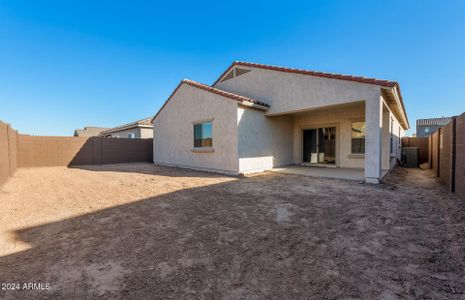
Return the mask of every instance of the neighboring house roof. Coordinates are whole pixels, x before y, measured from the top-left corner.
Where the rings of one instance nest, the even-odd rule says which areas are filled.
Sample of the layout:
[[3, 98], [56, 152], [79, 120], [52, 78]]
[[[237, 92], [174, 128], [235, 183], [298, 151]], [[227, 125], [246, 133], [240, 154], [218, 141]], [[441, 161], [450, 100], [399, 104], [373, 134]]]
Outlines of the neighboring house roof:
[[105, 135], [117, 132], [134, 128], [153, 128], [153, 124], [151, 122], [151, 117], [147, 118], [144, 118], [144, 119], [133, 122], [115, 127], [106, 130], [101, 132], [100, 135]]
[[440, 118], [435, 118], [423, 119], [419, 119], [416, 121], [416, 125], [419, 126], [444, 126], [448, 124], [452, 119], [452, 117], [442, 117]]
[[178, 85], [162, 106], [155, 116], [151, 120], [152, 124], [154, 120], [158, 115], [164, 108], [170, 100], [176, 93], [181, 86], [185, 84], [213, 93], [238, 102], [243, 105], [263, 110], [267, 110], [270, 106], [268, 104], [258, 101], [254, 99], [235, 94], [218, 89], [201, 83], [186, 79], [183, 79]]
[[84, 127], [84, 129], [76, 129], [74, 132], [74, 136], [81, 137], [88, 137], [97, 136], [103, 131], [108, 129], [110, 128], [96, 127], [91, 127], [87, 126], [89, 127]]
[[389, 88], [392, 92], [392, 101], [399, 102], [402, 112], [403, 117], [405, 120], [403, 123], [405, 129], [409, 129], [409, 123], [400, 89], [400, 86], [398, 82], [394, 81], [358, 76], [322, 72], [307, 70], [282, 67], [270, 65], [236, 61], [229, 66], [213, 84], [213, 87], [224, 78], [228, 76], [230, 70], [237, 66], [256, 68], [273, 71], [290, 73], [306, 75], [325, 78], [349, 81], [367, 84], [377, 85], [385, 88]]

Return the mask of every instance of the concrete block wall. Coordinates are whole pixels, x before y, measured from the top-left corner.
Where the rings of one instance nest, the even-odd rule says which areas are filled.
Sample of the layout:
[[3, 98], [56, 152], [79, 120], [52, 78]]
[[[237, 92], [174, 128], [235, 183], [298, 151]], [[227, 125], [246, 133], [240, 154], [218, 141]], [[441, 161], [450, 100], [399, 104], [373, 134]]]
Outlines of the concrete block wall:
[[4, 123], [0, 120], [0, 184], [3, 184], [9, 177], [13, 175], [18, 166], [17, 159], [18, 139], [18, 135], [17, 131], [11, 128], [9, 124]]
[[79, 137], [28, 136], [26, 135], [19, 135], [19, 167], [67, 166], [118, 163], [135, 162], [152, 162], [153, 144], [152, 139], [136, 139], [93, 137], [89, 138]]
[[17, 168], [31, 167], [62, 166], [105, 164], [135, 162], [153, 162], [153, 139], [148, 138], [144, 139], [118, 139], [99, 137], [86, 138], [82, 137], [31, 136], [18, 134], [18, 132], [10, 127], [10, 125], [0, 121], [0, 185], [6, 182], [11, 175], [15, 172]]
[[456, 118], [456, 141], [455, 139], [456, 144], [455, 171], [455, 193], [465, 200], [465, 112], [462, 115]]
[[[97, 138], [92, 138], [95, 140], [100, 139], [100, 161], [98, 161], [94, 155], [93, 164], [111, 164], [116, 163], [139, 162], [153, 162], [153, 138], [135, 139], [119, 139]], [[95, 150], [95, 143], [94, 148]]]
[[428, 137], [414, 137], [416, 138], [408, 137], [403, 137], [402, 140], [402, 147], [419, 147], [419, 162], [420, 164], [425, 163], [429, 161], [429, 142], [430, 142]]
[[445, 184], [449, 191], [453, 192], [465, 200], [465, 112], [461, 115], [453, 118], [453, 120], [449, 124], [438, 129], [438, 131], [429, 136], [429, 158], [430, 166], [433, 170], [434, 174], [439, 177], [441, 181]]
[[452, 131], [453, 127], [452, 123], [447, 124], [449, 125], [443, 127], [438, 130], [439, 136], [439, 154], [440, 152], [439, 161], [439, 172], [438, 172], [440, 180], [447, 186], [449, 190], [452, 190], [452, 182], [453, 178], [452, 174], [453, 170], [452, 162], [453, 148], [454, 146], [452, 142], [452, 138], [453, 133]]
[[67, 166], [73, 164], [75, 165], [92, 164], [92, 145], [87, 137], [65, 137], [43, 136], [38, 136], [20, 135], [19, 140], [19, 167], [34, 167], [57, 166]]
[[436, 130], [436, 132], [430, 136], [431, 144], [430, 142], [431, 147], [430, 151], [431, 155], [431, 161], [430, 165], [433, 170], [434, 174], [439, 177], [439, 159], [438, 161], [439, 155], [439, 134]]

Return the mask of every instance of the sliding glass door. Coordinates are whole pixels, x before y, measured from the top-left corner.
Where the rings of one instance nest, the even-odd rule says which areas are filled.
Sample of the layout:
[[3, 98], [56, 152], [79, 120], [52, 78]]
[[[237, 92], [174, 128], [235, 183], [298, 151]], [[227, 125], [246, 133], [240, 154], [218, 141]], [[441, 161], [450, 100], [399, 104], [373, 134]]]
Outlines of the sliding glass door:
[[315, 164], [335, 164], [336, 160], [336, 127], [326, 127], [322, 128], [307, 129], [303, 130], [303, 156], [302, 158], [304, 163]]

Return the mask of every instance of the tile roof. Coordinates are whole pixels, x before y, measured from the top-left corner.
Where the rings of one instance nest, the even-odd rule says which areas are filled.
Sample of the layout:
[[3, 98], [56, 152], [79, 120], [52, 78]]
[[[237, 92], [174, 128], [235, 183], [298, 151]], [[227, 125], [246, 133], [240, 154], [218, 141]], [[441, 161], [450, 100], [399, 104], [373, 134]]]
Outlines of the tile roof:
[[138, 121], [138, 123], [139, 125], [143, 125], [152, 126], [151, 119], [151, 117], [147, 117], [149, 118], [146, 118], [142, 120]]
[[182, 84], [186, 84], [221, 96], [225, 97], [229, 99], [234, 100], [240, 103], [246, 103], [255, 104], [264, 107], [268, 108], [270, 106], [263, 102], [258, 101], [254, 99], [239, 95], [224, 91], [205, 84], [200, 83], [189, 79], [183, 79], [178, 85], [162, 106], [155, 116], [151, 120], [152, 124], [153, 121], [157, 116], [163, 109], [178, 90]]
[[326, 78], [344, 80], [349, 81], [353, 81], [361, 83], [371, 84], [383, 86], [388, 87], [394, 87], [399, 86], [398, 82], [373, 78], [358, 76], [322, 72], [307, 70], [291, 68], [262, 64], [252, 63], [248, 62], [234, 61], [225, 71], [215, 82], [213, 86], [224, 76], [231, 67], [236, 66], [241, 66], [257, 68], [275, 71], [307, 75]]
[[419, 119], [416, 121], [416, 125], [419, 126], [429, 126], [433, 125], [438, 126], [444, 126], [448, 124], [452, 119], [452, 117], [443, 117], [439, 118], [435, 118], [423, 119]]
[[97, 136], [103, 131], [108, 129], [110, 128], [96, 127], [84, 127], [84, 129], [76, 129], [74, 133], [74, 136], [83, 137], [88, 137]]
[[254, 99], [239, 95], [228, 92], [200, 83], [190, 80], [186, 79], [182, 81], [182, 82], [201, 89], [220, 95], [231, 99], [240, 102], [249, 102], [255, 104], [261, 105], [262, 106], [269, 107], [269, 105], [263, 102], [258, 101]]
[[213, 84], [212, 86], [214, 86], [227, 74], [229, 70], [235, 66], [239, 66], [263, 69], [281, 72], [292, 73], [313, 76], [325, 78], [342, 80], [375, 85], [394, 89], [397, 94], [400, 101], [400, 104], [405, 115], [408, 128], [408, 119], [406, 115], [406, 111], [401, 92], [399, 83], [397, 81], [393, 81], [380, 79], [366, 77], [322, 72], [299, 69], [270, 65], [239, 61], [235, 61], [229, 66]]
[[103, 135], [120, 131], [138, 127], [153, 127], [153, 125], [151, 122], [152, 117], [148, 117], [137, 121], [122, 125], [111, 128], [101, 132], [100, 135]]

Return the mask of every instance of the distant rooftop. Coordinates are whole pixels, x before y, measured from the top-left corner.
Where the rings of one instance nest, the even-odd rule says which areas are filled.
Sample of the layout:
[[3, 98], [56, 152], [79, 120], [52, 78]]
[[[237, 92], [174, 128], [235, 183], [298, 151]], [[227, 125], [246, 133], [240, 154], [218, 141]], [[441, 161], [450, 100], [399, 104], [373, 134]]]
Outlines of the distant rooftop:
[[105, 130], [100, 133], [100, 135], [103, 135], [111, 133], [129, 129], [138, 127], [145, 128], [153, 128], [153, 124], [151, 122], [152, 117], [148, 117], [150, 118], [146, 118], [133, 122], [122, 125], [108, 129]]
[[88, 137], [97, 136], [103, 131], [108, 129], [110, 128], [96, 127], [91, 126], [87, 126], [83, 128], [85, 129], [76, 129], [74, 132], [74, 136], [79, 137]]
[[419, 119], [416, 121], [416, 125], [419, 126], [444, 126], [448, 124], [452, 119], [452, 117], [442, 117], [440, 118], [435, 118], [423, 119]]

